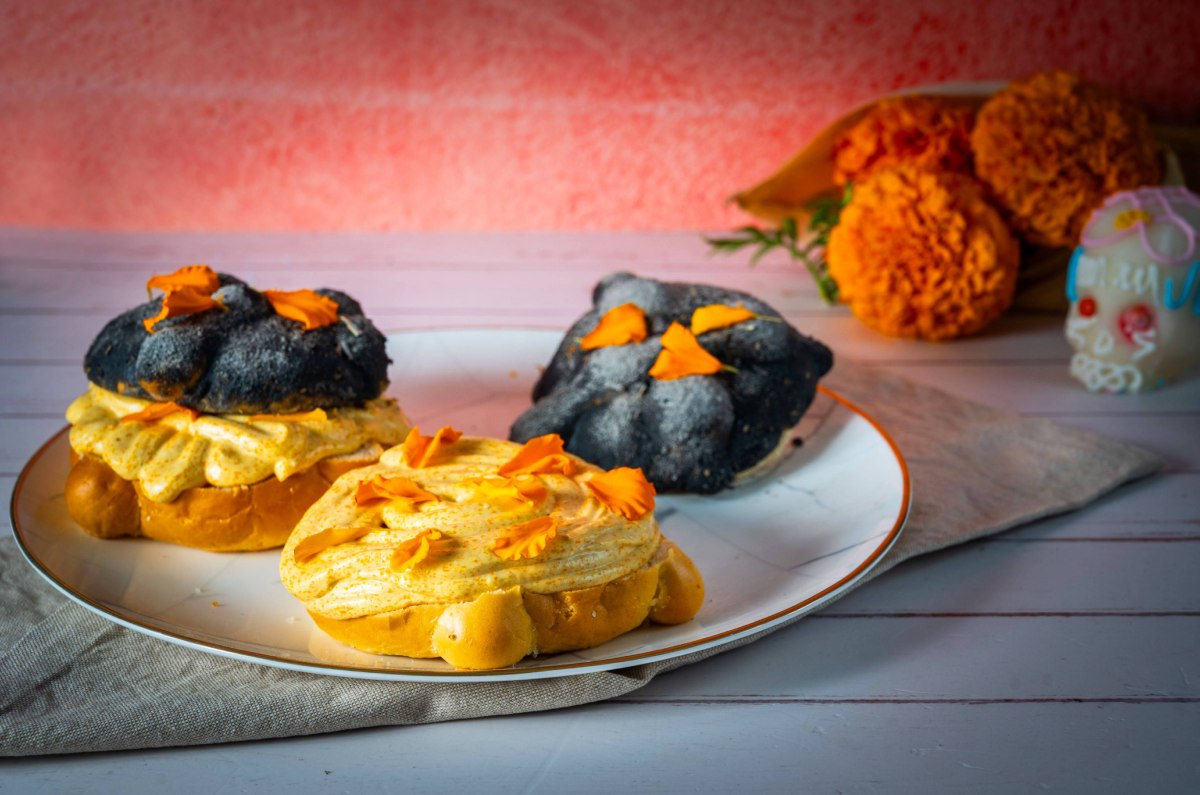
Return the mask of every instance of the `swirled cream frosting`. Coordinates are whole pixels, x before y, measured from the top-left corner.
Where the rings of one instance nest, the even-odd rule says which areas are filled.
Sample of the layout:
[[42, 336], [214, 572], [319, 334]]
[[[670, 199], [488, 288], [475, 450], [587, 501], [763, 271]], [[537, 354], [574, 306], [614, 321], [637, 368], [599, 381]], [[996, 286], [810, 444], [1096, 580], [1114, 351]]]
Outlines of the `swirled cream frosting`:
[[67, 409], [71, 446], [79, 455], [96, 455], [124, 479], [138, 483], [145, 496], [157, 502], [169, 502], [189, 488], [206, 485], [225, 487], [252, 484], [273, 476], [283, 481], [325, 459], [355, 451], [373, 441], [388, 445], [401, 442], [411, 425], [395, 401], [381, 397], [358, 407], [337, 408], [306, 418], [221, 414], [193, 416], [183, 411], [149, 422], [121, 421], [153, 405], [149, 401], [117, 394], [90, 383], [88, 391], [76, 399]]
[[[344, 474], [306, 514], [283, 549], [280, 568], [283, 584], [312, 612], [331, 618], [344, 619], [387, 612], [414, 605], [466, 601], [483, 593], [518, 586], [533, 593], [553, 593], [604, 584], [645, 567], [658, 548], [661, 536], [653, 514], [653, 491], [632, 520], [596, 495], [604, 471], [571, 456], [570, 473], [526, 474], [505, 478], [498, 471], [522, 449], [521, 445], [491, 438], [461, 437], [424, 466], [409, 466], [401, 446], [386, 451], [378, 463]], [[496, 542], [519, 528], [555, 527], [545, 546], [529, 557], [498, 555]], [[355, 497], [363, 485], [382, 479], [403, 479], [427, 495], [419, 500], [396, 499], [359, 504]], [[396, 555], [423, 538], [434, 539], [418, 564], [406, 566]]]

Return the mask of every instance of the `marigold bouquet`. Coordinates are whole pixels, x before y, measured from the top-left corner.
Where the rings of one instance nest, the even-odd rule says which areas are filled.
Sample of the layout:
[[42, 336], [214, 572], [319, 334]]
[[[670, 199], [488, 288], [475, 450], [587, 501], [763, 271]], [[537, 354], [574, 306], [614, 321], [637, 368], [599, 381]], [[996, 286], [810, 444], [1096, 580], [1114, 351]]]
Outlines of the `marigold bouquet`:
[[1013, 83], [988, 98], [941, 95], [912, 95], [879, 100], [834, 124], [769, 180], [734, 197], [745, 210], [777, 224], [774, 228], [744, 227], [731, 236], [709, 239], [714, 249], [728, 252], [749, 246], [757, 249], [754, 260], [773, 248], [784, 248], [812, 271], [827, 302], [841, 301], [867, 326], [889, 335], [942, 341], [976, 333], [1003, 314], [1012, 303], [1023, 249], [1042, 253], [1033, 246], [1073, 246], [1089, 213], [1113, 192], [1162, 181], [1161, 154], [1142, 112], [1071, 73], [1050, 71]]

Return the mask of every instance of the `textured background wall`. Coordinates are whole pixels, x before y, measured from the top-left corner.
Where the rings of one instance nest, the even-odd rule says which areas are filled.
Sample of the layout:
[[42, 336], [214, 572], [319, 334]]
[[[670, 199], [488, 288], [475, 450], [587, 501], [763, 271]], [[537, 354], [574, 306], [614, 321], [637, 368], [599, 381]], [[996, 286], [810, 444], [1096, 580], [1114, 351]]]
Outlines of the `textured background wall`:
[[945, 81], [1005, 79], [1052, 67], [1072, 68], [1136, 100], [1160, 121], [1200, 122], [1200, 14], [1196, 1], [1020, 0], [963, 3], [958, 0], [708, 0], [432, 0], [425, 2], [102, 0], [0, 0], [0, 220], [3, 224], [135, 229], [686, 229], [723, 227], [746, 220], [723, 199], [770, 173], [826, 123], [865, 99], [906, 86]]

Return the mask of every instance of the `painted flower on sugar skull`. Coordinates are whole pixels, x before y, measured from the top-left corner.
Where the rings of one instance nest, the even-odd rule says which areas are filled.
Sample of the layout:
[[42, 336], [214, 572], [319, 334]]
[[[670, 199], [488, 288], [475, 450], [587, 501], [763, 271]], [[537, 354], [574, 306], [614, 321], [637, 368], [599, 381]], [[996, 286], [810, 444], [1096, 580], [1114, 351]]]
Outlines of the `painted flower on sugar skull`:
[[1092, 215], [1072, 256], [1066, 289], [1071, 305], [1066, 324], [1066, 335], [1075, 352], [1069, 371], [1091, 391], [1143, 392], [1177, 380], [1200, 365], [1200, 252], [1197, 247], [1197, 231], [1200, 227], [1200, 197], [1181, 187], [1145, 188], [1114, 194]]

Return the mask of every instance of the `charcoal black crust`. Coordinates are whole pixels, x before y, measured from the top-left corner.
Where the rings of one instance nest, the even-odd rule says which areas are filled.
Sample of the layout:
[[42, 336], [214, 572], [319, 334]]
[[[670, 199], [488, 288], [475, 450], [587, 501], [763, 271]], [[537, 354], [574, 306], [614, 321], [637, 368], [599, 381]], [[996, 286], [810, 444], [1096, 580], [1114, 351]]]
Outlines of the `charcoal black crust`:
[[[747, 294], [706, 285], [661, 282], [617, 272], [604, 278], [593, 291], [593, 307], [570, 327], [532, 392], [534, 404], [513, 423], [509, 437], [520, 442], [551, 432], [561, 435], [569, 451], [606, 469], [621, 466], [640, 467], [659, 492], [715, 493], [729, 486], [737, 473], [750, 469], [775, 449], [784, 433], [798, 422], [815, 397], [817, 381], [833, 367], [833, 353], [824, 344], [797, 331], [767, 304]], [[707, 304], [743, 305], [761, 317], [699, 336], [702, 346], [735, 371], [661, 382], [647, 373], [661, 350], [660, 337], [673, 321], [688, 327], [693, 310]], [[578, 343], [607, 311], [625, 303], [636, 303], [646, 315], [649, 337], [640, 343], [584, 351]]]
[[131, 309], [110, 321], [91, 344], [83, 364], [90, 382], [113, 392], [154, 401], [170, 401], [206, 413], [281, 413], [358, 405], [380, 396], [388, 385], [386, 339], [364, 315], [358, 302], [340, 291], [325, 289], [315, 291], [337, 302], [342, 322], [307, 331], [297, 322], [276, 314], [265, 297], [237, 278], [220, 273], [221, 287], [212, 295], [226, 307], [160, 321], [152, 334], [145, 330], [143, 321], [158, 314], [161, 296]]

